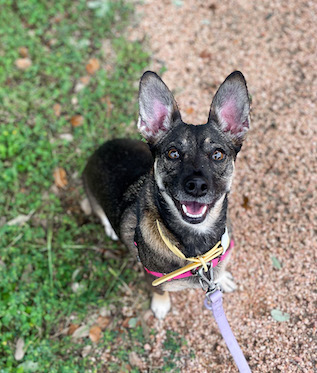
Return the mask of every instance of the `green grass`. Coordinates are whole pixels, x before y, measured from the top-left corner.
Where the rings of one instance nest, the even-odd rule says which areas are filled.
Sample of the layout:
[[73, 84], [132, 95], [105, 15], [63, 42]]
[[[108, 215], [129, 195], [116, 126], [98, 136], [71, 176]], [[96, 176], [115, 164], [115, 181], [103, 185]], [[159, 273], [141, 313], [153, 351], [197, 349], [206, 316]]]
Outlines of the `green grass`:
[[[149, 303], [134, 264], [121, 244], [110, 241], [96, 218], [84, 216], [79, 203], [84, 197], [80, 176], [89, 155], [106, 139], [126, 136], [139, 137], [134, 127], [137, 116], [137, 83], [150, 58], [138, 43], [127, 41], [123, 34], [134, 9], [121, 0], [57, 0], [52, 2], [37, 0], [0, 0], [0, 182], [0, 373], [22, 372], [139, 372], [138, 368], [129, 366], [129, 352], [134, 351], [152, 366], [144, 345], [155, 340], [155, 332], [146, 330], [137, 313], [148, 308]], [[99, 342], [95, 345], [88, 337], [75, 340], [63, 332], [72, 324], [88, 324], [101, 309], [111, 310], [111, 326], [104, 331]], [[152, 367], [153, 372], [178, 372], [177, 364], [184, 341], [175, 332], [169, 331], [163, 347], [164, 365]], [[101, 68], [90, 77], [90, 83], [78, 90], [80, 78], [87, 76], [86, 66], [91, 57], [101, 61]], [[68, 182], [64, 189], [55, 187], [53, 174], [56, 167], [63, 168], [66, 172]], [[136, 308], [135, 298], [139, 307], [126, 327], [122, 306]], [[17, 361], [14, 357], [18, 338], [25, 341], [24, 357]], [[31, 65], [23, 71], [16, 66], [16, 61], [27, 52]], [[76, 128], [71, 125], [71, 118], [75, 115], [81, 115], [84, 123]], [[19, 216], [29, 216], [23, 224], [7, 224]], [[104, 361], [103, 352], [107, 350], [113, 360]], [[125, 291], [127, 283], [131, 289], [130, 304]], [[83, 358], [82, 353], [87, 346], [91, 346], [91, 352]], [[57, 116], [53, 107], [60, 104], [61, 113]], [[62, 134], [71, 135], [70, 140], [61, 139]], [[75, 282], [78, 290], [72, 290]]]
[[[0, 25], [0, 191], [0, 372], [75, 372], [98, 371], [103, 364], [81, 356], [82, 347], [91, 341], [74, 341], [66, 335], [58, 336], [58, 332], [69, 323], [69, 316], [74, 315], [78, 324], [94, 310], [120, 302], [119, 285], [135, 281], [136, 275], [131, 265], [124, 259], [105, 259], [102, 251], [123, 250], [122, 246], [114, 244], [105, 237], [103, 229], [94, 218], [86, 218], [78, 206], [83, 194], [80, 176], [88, 156], [104, 140], [117, 136], [137, 136], [134, 125], [137, 113], [136, 100], [136, 83], [147, 65], [148, 57], [139, 44], [130, 42], [121, 36], [133, 9], [123, 2], [103, 0], [93, 2], [65, 0], [51, 2], [35, 0], [1, 0]], [[90, 58], [97, 58], [102, 64], [87, 86], [75, 93], [75, 88], [80, 78], [87, 75], [86, 66]], [[69, 185], [57, 192], [52, 187], [54, 183], [53, 174], [55, 167], [62, 167], [66, 172]], [[19, 70], [15, 64], [21, 53], [20, 47], [26, 47], [32, 63], [27, 70]], [[26, 352], [22, 361], [15, 361], [14, 354], [18, 337], [24, 339]], [[18, 216], [31, 214], [30, 220], [20, 225], [5, 224]], [[70, 123], [70, 117], [78, 113], [84, 117], [83, 125], [75, 128]], [[61, 104], [61, 116], [55, 116], [53, 104]], [[72, 134], [73, 140], [69, 142], [60, 138], [63, 133]], [[70, 286], [76, 279], [81, 289], [75, 293]], [[100, 345], [107, 343], [104, 335]]]

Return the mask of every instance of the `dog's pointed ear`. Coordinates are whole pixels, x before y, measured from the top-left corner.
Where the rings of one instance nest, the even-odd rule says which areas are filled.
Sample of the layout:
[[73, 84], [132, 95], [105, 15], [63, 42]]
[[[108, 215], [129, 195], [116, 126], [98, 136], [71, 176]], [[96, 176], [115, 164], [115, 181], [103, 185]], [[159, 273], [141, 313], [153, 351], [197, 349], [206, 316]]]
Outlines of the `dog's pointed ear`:
[[175, 100], [172, 94], [168, 88], [158, 75], [151, 71], [147, 71], [143, 75], [140, 82], [139, 97], [139, 110], [138, 129], [147, 141], [152, 144], [156, 144], [172, 126], [174, 121], [178, 118], [180, 118], [180, 114]]
[[242, 72], [236, 71], [229, 75], [219, 88], [213, 99], [208, 120], [210, 122], [216, 122], [223, 132], [227, 134], [235, 145], [241, 145], [249, 128], [250, 102], [246, 82]]

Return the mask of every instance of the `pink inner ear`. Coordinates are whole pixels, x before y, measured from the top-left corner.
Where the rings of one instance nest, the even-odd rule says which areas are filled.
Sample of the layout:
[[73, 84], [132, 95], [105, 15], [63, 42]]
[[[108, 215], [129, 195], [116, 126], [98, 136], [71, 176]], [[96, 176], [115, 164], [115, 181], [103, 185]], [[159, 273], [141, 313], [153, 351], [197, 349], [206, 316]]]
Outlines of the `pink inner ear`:
[[168, 114], [168, 110], [160, 101], [156, 100], [155, 99], [153, 106], [153, 117], [151, 121], [151, 129], [153, 133], [157, 133], [161, 130], [165, 131], [167, 129], [164, 125], [164, 121], [166, 117]]
[[221, 109], [220, 113], [221, 119], [225, 122], [226, 126], [224, 129], [225, 132], [229, 131], [233, 134], [237, 134], [243, 130], [244, 126], [246, 126], [249, 124], [245, 123], [241, 123], [241, 119], [239, 116], [238, 109], [234, 100], [231, 99], [225, 103]]

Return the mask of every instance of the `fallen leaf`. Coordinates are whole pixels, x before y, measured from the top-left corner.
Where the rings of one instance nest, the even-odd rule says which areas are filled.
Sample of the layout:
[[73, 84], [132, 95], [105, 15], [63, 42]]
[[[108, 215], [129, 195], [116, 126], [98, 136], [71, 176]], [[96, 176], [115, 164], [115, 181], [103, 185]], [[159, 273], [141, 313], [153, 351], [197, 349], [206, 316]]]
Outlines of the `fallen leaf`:
[[278, 270], [282, 269], [282, 265], [280, 261], [274, 256], [271, 257], [273, 267]]
[[96, 343], [100, 340], [101, 334], [101, 328], [99, 326], [95, 325], [91, 327], [89, 331], [89, 337], [92, 342]]
[[15, 218], [7, 222], [7, 225], [10, 226], [17, 225], [21, 225], [29, 220], [29, 219], [28, 215], [20, 214], [22, 215], [19, 215]]
[[278, 309], [274, 309], [272, 310], [271, 311], [271, 315], [275, 321], [282, 322], [289, 321], [291, 315]]
[[54, 184], [53, 183], [50, 189], [51, 192], [57, 196], [61, 195], [60, 194], [60, 189]]
[[74, 334], [74, 333], [79, 327], [79, 325], [77, 324], [71, 324], [68, 329], [67, 334], [68, 336], [69, 334], [69, 336]]
[[67, 185], [68, 184], [66, 172], [63, 168], [59, 167], [56, 167], [53, 174], [55, 185], [60, 188], [65, 188]]
[[71, 117], [70, 122], [73, 127], [77, 127], [82, 125], [84, 121], [84, 117], [80, 115], [75, 115]]
[[97, 325], [103, 330], [110, 324], [111, 320], [109, 317], [99, 316], [97, 320]]
[[[26, 361], [18, 365], [18, 368], [21, 368], [23, 372], [28, 373], [38, 372], [39, 370], [39, 363], [37, 362], [30, 361]], [[20, 369], [17, 370], [20, 371]]]
[[130, 317], [126, 318], [122, 323], [122, 327], [127, 328], [129, 328], [129, 323]]
[[15, 218], [7, 222], [7, 225], [11, 226], [14, 225], [21, 225], [27, 222], [31, 218], [35, 211], [36, 210], [32, 210], [28, 215], [21, 214], [19, 215]]
[[135, 328], [138, 322], [138, 318], [131, 318], [128, 322], [129, 327], [131, 328]]
[[140, 370], [143, 369], [143, 362], [140, 357], [139, 357], [135, 351], [132, 351], [129, 355], [129, 362], [131, 365], [131, 366], [139, 368]]
[[72, 335], [72, 338], [75, 339], [84, 338], [88, 336], [89, 336], [89, 326], [87, 325], [83, 325], [76, 329]]
[[30, 58], [26, 57], [27, 58], [20, 58], [15, 61], [15, 63], [16, 67], [20, 70], [25, 70], [29, 68], [32, 64], [32, 62]]
[[61, 113], [61, 105], [58, 103], [57, 103], [53, 105], [53, 110], [56, 117], [60, 117]]
[[21, 338], [17, 339], [16, 348], [14, 356], [16, 361], [22, 360], [25, 354], [24, 348], [25, 344], [24, 340]]
[[65, 134], [60, 134], [59, 137], [60, 139], [65, 140], [70, 142], [73, 141], [73, 135], [69, 133], [63, 133]]
[[242, 207], [247, 210], [250, 210], [251, 208], [249, 201], [249, 198], [248, 197], [244, 195], [243, 198], [243, 200]]
[[21, 46], [23, 47], [20, 47], [18, 51], [21, 57], [25, 58], [29, 56], [28, 49], [28, 48]]
[[91, 75], [95, 74], [98, 70], [99, 70], [100, 66], [99, 60], [95, 58], [91, 58], [88, 62], [86, 66], [86, 71]]
[[81, 353], [82, 357], [85, 358], [90, 352], [92, 348], [92, 346], [90, 345], [86, 345], [83, 349]]
[[80, 267], [76, 269], [72, 274], [72, 281], [74, 281], [78, 275], [82, 270], [82, 268]]

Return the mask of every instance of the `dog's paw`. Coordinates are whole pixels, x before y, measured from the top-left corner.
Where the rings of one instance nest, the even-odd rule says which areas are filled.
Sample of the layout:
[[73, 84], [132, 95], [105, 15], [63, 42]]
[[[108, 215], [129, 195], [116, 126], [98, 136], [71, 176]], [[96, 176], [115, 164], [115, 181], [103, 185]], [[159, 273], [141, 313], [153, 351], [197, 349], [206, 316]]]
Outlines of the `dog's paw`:
[[231, 292], [235, 291], [238, 287], [234, 281], [233, 277], [231, 273], [227, 271], [223, 271], [220, 276], [217, 280], [217, 284], [220, 285], [221, 289], [225, 292]]
[[157, 293], [153, 293], [153, 295], [151, 303], [151, 308], [154, 314], [157, 319], [163, 320], [169, 311], [171, 307], [171, 303], [169, 293], [165, 291], [162, 295]]

